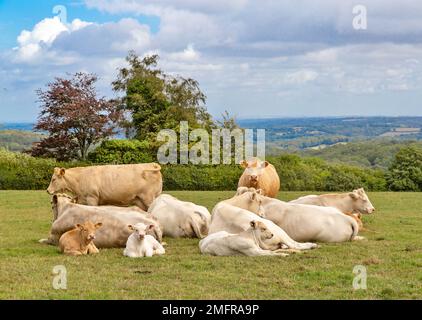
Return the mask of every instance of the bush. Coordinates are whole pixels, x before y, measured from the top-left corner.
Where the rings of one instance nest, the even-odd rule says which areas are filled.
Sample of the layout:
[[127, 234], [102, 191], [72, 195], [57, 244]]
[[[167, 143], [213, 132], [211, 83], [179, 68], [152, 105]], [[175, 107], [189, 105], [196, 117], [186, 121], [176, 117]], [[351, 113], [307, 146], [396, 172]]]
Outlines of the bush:
[[389, 169], [387, 176], [388, 185], [390, 190], [397, 191], [422, 191], [422, 148], [415, 146], [410, 146], [402, 149], [396, 154], [392, 164]]
[[149, 143], [145, 141], [133, 140], [105, 140], [94, 151], [89, 154], [88, 158], [91, 162], [101, 164], [122, 164], [145, 163], [152, 162], [153, 158], [151, 149]]
[[49, 159], [35, 158], [27, 154], [10, 152], [0, 148], [0, 189], [3, 190], [11, 189], [20, 190], [34, 190], [45, 189], [48, 187], [53, 171], [54, 167], [63, 167], [82, 166], [88, 164], [78, 162], [68, 163], [58, 162], [55, 160]]

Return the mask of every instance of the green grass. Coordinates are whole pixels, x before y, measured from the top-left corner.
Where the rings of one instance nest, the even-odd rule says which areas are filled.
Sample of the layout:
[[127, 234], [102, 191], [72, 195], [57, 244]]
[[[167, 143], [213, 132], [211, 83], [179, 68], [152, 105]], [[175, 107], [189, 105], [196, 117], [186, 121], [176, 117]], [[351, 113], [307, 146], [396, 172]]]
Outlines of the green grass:
[[[130, 259], [122, 256], [122, 249], [105, 249], [95, 256], [69, 257], [59, 254], [56, 247], [39, 244], [38, 239], [47, 237], [52, 218], [48, 195], [43, 191], [0, 191], [0, 299], [7, 299], [315, 299], [422, 299], [422, 193], [373, 193], [369, 195], [377, 209], [375, 214], [364, 218], [366, 227], [378, 233], [363, 233], [369, 241], [335, 244], [324, 244], [319, 248], [303, 254], [298, 254], [287, 257], [217, 257], [203, 256], [199, 252], [197, 239], [164, 239], [168, 244], [165, 256], [140, 259]], [[177, 197], [204, 205], [211, 209], [216, 202], [231, 196], [234, 192], [170, 192]], [[63, 265], [68, 269], [67, 290], [55, 290], [52, 286], [53, 275], [52, 270], [55, 265]], [[352, 290], [353, 275], [352, 270], [355, 265], [366, 265], [368, 274], [366, 290]], [[281, 198], [286, 200], [295, 198], [307, 192], [281, 192]]]

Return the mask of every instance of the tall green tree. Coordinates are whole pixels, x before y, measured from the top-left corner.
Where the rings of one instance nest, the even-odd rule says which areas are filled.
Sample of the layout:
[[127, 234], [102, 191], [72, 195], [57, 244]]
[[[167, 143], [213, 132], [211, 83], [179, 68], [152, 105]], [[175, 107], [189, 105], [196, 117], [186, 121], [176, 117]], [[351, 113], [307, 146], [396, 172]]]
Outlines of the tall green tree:
[[180, 121], [187, 121], [192, 129], [200, 127], [209, 129], [215, 125], [205, 107], [206, 96], [200, 89], [197, 80], [167, 74], [158, 67], [159, 55], [152, 55], [142, 58], [131, 51], [126, 58], [129, 66], [120, 69], [116, 80], [112, 84], [115, 91], [123, 94], [121, 101], [121, 107], [128, 116], [124, 124], [128, 136], [131, 131], [134, 137], [140, 140], [155, 141], [156, 134], [162, 129], [178, 129]]
[[410, 146], [402, 149], [396, 154], [392, 164], [387, 175], [387, 179], [390, 190], [397, 191], [422, 191], [422, 148], [414, 146]]

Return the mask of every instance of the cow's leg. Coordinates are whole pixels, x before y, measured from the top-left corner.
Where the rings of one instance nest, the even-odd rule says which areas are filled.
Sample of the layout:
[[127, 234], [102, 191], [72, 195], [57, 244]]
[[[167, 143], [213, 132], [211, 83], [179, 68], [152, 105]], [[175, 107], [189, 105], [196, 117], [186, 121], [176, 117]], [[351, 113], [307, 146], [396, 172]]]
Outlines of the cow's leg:
[[260, 248], [256, 247], [250, 247], [241, 251], [248, 256], [281, 256], [285, 257], [290, 255], [285, 253], [272, 251], [270, 250], [264, 250]]
[[94, 243], [90, 243], [88, 246], [87, 250], [88, 252], [88, 254], [95, 254], [99, 253], [99, 251], [97, 247], [96, 247]]
[[48, 239], [41, 239], [40, 238], [39, 243], [50, 245], [58, 245], [60, 237], [58, 235], [54, 235], [50, 234]]
[[99, 201], [98, 197], [94, 196], [87, 196], [85, 199], [87, 205], [92, 206], [97, 206], [99, 205]]
[[136, 197], [134, 200], [135, 205], [144, 211], [147, 211], [149, 206], [146, 205], [144, 199], [143, 201], [140, 197]]
[[354, 241], [359, 241], [366, 240], [366, 238], [362, 236], [356, 236], [351, 240]]

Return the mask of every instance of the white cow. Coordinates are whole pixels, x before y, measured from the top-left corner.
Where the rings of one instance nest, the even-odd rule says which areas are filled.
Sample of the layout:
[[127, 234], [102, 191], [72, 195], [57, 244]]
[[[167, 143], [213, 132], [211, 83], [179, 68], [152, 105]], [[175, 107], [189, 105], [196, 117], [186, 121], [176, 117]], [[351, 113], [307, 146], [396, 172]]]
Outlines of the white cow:
[[266, 218], [272, 221], [280, 227], [293, 239], [297, 241], [339, 242], [364, 239], [357, 236], [359, 229], [357, 220], [333, 207], [324, 207], [311, 205], [287, 203], [277, 199], [267, 198], [262, 204], [265, 210]]
[[148, 213], [159, 222], [162, 228], [163, 235], [176, 238], [183, 237], [192, 237], [203, 238], [208, 232], [208, 228], [211, 218], [209, 211], [205, 207], [189, 202], [182, 201], [168, 194], [162, 194], [155, 199], [148, 210]]
[[152, 225], [146, 225], [142, 223], [140, 223], [133, 225], [128, 225], [128, 227], [133, 233], [129, 237], [127, 241], [126, 246], [123, 253], [124, 255], [132, 258], [147, 257], [151, 257], [154, 255], [161, 255], [165, 254], [165, 250], [163, 246], [152, 236], [147, 234], [148, 230], [155, 227]]
[[259, 221], [252, 220], [250, 223], [250, 228], [237, 234], [232, 234], [225, 231], [222, 231], [211, 234], [199, 242], [200, 251], [204, 254], [219, 256], [233, 256], [237, 255], [256, 256], [271, 256], [275, 255], [286, 256], [289, 254], [269, 250], [266, 242], [271, 239], [273, 235], [266, 226], [265, 224]]
[[[254, 220], [264, 223], [267, 228], [273, 233], [273, 237], [267, 241], [267, 245], [270, 250], [275, 250], [288, 247], [286, 248], [301, 250], [316, 248], [318, 246], [313, 243], [300, 243], [295, 241], [281, 228], [271, 221], [263, 218], [252, 212], [246, 209], [230, 204], [226, 201], [219, 202], [213, 209], [211, 222], [209, 230], [209, 234], [215, 233], [221, 231], [237, 234], [247, 230], [250, 226], [250, 222]], [[253, 205], [247, 205], [250, 201], [250, 199], [255, 198], [255, 206], [261, 214], [267, 215], [259, 203], [258, 198], [262, 197], [252, 196], [253, 192], [247, 192], [239, 196], [234, 196], [238, 199], [229, 199], [231, 203], [251, 208]]]

